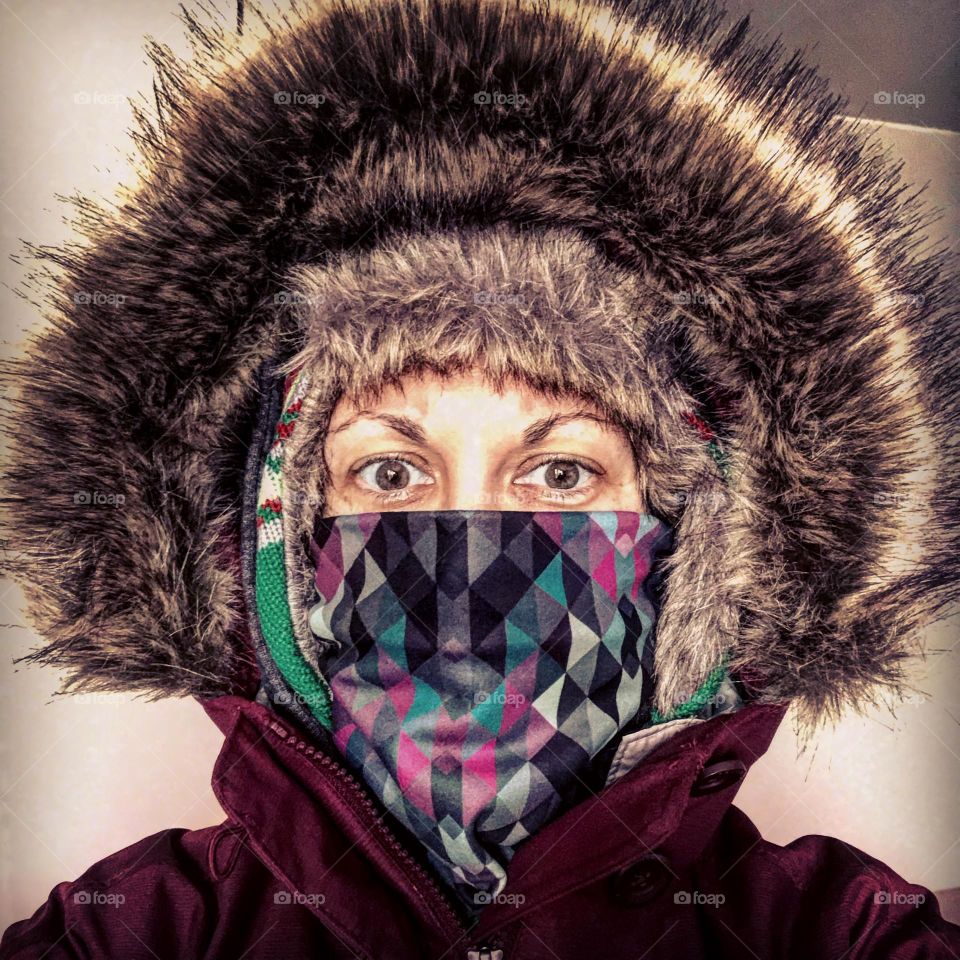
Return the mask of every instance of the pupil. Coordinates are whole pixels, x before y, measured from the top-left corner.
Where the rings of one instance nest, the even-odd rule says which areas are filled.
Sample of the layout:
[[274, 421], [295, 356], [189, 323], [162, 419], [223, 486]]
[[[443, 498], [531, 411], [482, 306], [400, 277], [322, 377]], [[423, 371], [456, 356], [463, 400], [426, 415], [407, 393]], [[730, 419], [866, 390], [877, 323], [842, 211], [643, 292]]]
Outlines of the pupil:
[[556, 489], [570, 489], [575, 486], [579, 478], [579, 469], [576, 464], [568, 461], [557, 461], [548, 468], [546, 475], [547, 486]]
[[403, 489], [409, 482], [409, 472], [405, 464], [396, 460], [385, 461], [379, 466], [375, 476], [376, 483], [381, 489], [388, 490]]

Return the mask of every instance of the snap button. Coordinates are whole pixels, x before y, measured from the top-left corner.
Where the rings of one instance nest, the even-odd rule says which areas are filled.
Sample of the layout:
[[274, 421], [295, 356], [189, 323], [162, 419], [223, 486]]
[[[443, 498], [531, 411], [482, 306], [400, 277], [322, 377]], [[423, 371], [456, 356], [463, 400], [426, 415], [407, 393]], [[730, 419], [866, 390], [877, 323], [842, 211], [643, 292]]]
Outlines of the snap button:
[[725, 789], [741, 780], [745, 774], [747, 769], [744, 763], [737, 759], [729, 759], [706, 764], [701, 771], [691, 790], [691, 796], [698, 796], [713, 793]]
[[615, 900], [631, 905], [640, 905], [653, 899], [667, 887], [671, 880], [671, 872], [666, 858], [652, 854], [641, 859], [612, 876], [610, 880], [611, 894]]

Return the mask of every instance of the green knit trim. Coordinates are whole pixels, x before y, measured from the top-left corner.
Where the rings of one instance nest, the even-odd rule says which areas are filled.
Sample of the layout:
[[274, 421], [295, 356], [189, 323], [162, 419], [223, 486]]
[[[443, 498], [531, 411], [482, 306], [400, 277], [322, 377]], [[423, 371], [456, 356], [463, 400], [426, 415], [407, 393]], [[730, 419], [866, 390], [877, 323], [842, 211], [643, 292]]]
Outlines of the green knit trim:
[[709, 455], [718, 467], [718, 471], [725, 482], [729, 483], [732, 473], [730, 452], [723, 447], [709, 423], [692, 411], [683, 411], [682, 416], [696, 431], [701, 440], [706, 444]]
[[715, 439], [708, 443], [708, 449], [712, 458], [717, 465], [724, 481], [729, 482], [731, 474], [731, 460], [729, 452], [723, 449]]
[[258, 551], [256, 559], [256, 599], [261, 628], [272, 658], [286, 680], [320, 723], [329, 729], [331, 725], [331, 693], [326, 682], [304, 658], [296, 642], [287, 597], [283, 543], [269, 544]]
[[[651, 712], [650, 726], [661, 724], [675, 719], [688, 718], [698, 714], [716, 694], [718, 689], [727, 677], [727, 658], [725, 655], [720, 664], [711, 671], [702, 685], [689, 699], [673, 708], [666, 714], [662, 714], [654, 707]], [[717, 466], [723, 481], [730, 483], [732, 460], [729, 452], [723, 448], [708, 423], [691, 411], [685, 411], [683, 416], [697, 431], [706, 444], [709, 454]]]
[[700, 712], [716, 694], [727, 675], [727, 660], [725, 656], [723, 661], [711, 671], [702, 685], [687, 701], [673, 708], [666, 714], [661, 714], [656, 708], [652, 709], [650, 726], [656, 725], [677, 719], [688, 718]]
[[255, 598], [262, 634], [272, 659], [294, 693], [325, 728], [331, 729], [331, 692], [327, 683], [303, 655], [294, 632], [288, 594], [283, 523], [283, 483], [282, 472], [284, 441], [289, 436], [301, 408], [301, 394], [306, 382], [301, 373], [290, 388], [285, 401], [288, 405], [281, 416], [262, 471], [257, 512], [258, 540], [255, 568]]

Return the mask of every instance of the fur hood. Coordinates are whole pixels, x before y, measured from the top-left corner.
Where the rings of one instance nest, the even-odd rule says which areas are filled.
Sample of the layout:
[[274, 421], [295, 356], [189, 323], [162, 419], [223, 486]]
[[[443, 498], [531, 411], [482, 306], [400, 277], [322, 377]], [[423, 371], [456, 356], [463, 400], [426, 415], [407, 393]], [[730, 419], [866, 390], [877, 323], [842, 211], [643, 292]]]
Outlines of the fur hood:
[[[751, 40], [747, 22], [728, 26], [713, 4], [661, 0], [606, 6], [574, 0], [321, 0], [289, 13], [251, 13], [242, 39], [230, 27], [185, 14], [196, 54], [186, 63], [154, 44], [156, 106], [138, 110], [141, 179], [116, 209], [78, 202], [79, 244], [32, 250], [47, 297], [47, 324], [4, 372], [15, 395], [7, 426], [13, 450], [4, 475], [6, 571], [22, 583], [43, 645], [30, 657], [62, 669], [67, 687], [206, 697], [257, 688], [237, 551], [245, 460], [260, 400], [258, 370], [310, 364], [316, 370], [295, 449], [300, 505], [322, 504], [324, 424], [338, 393], [383, 384], [411, 369], [484, 363], [498, 376], [519, 375], [541, 389], [586, 394], [629, 432], [648, 505], [676, 527], [657, 633], [657, 705], [665, 711], [695, 689], [721, 657], [761, 679], [765, 699], [794, 699], [812, 719], [901, 686], [905, 657], [919, 651], [921, 630], [958, 598], [957, 310], [945, 253], [917, 254], [929, 215], [899, 180], [897, 166], [838, 113], [844, 104], [803, 60]], [[722, 448], [702, 442], [708, 424]]]

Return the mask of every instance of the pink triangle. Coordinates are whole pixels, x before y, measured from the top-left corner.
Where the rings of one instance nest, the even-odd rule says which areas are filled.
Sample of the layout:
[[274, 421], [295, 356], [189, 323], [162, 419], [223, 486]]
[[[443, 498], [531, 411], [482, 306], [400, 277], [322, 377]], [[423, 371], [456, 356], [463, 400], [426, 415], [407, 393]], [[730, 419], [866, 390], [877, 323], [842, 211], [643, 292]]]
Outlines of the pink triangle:
[[[352, 708], [349, 717], [368, 737], [374, 728], [378, 716], [384, 704], [385, 695], [380, 694], [360, 708]], [[342, 692], [343, 686], [334, 684], [332, 688], [335, 703], [339, 702], [345, 704], [350, 702], [355, 696], [355, 690], [351, 687], [347, 687], [348, 695], [344, 696]]]
[[311, 553], [315, 566], [314, 582], [318, 592], [326, 600], [330, 600], [336, 593], [343, 579], [343, 563], [341, 534], [339, 529], [334, 526], [322, 549], [312, 549]]
[[627, 511], [616, 512], [617, 522], [614, 540], [618, 547], [623, 544], [621, 551], [624, 555], [633, 545], [636, 541], [640, 525], [640, 517], [639, 513]]
[[380, 512], [366, 512], [357, 515], [357, 525], [363, 535], [363, 545], [366, 546], [372, 533], [380, 522], [382, 518]]
[[397, 753], [397, 772], [398, 784], [402, 793], [406, 794], [408, 790], [425, 768], [429, 768], [430, 764], [429, 760], [406, 733], [400, 731], [398, 740]]
[[554, 725], [540, 714], [536, 709], [532, 709], [526, 732], [525, 744], [527, 752], [527, 759], [533, 759], [556, 732]]
[[351, 735], [357, 728], [356, 723], [349, 723], [337, 729], [334, 737], [334, 741], [341, 753], [346, 755], [347, 751], [347, 745]]
[[469, 822], [482, 807], [496, 794], [497, 786], [494, 738], [485, 743], [463, 762], [463, 779], [462, 794], [463, 814], [465, 822]]
[[415, 698], [415, 687], [413, 679], [409, 674], [403, 674], [401, 678], [394, 682], [388, 689], [387, 693], [396, 713], [398, 720], [402, 722], [406, 716]]
[[592, 572], [593, 579], [605, 590], [612, 600], [617, 601], [617, 586], [616, 569], [614, 561], [614, 553], [613, 549], [607, 549], [602, 559]]
[[436, 819], [433, 803], [431, 787], [433, 780], [429, 767], [420, 772], [403, 790], [404, 799], [412, 804], [428, 818], [432, 820]]
[[556, 544], [561, 544], [563, 537], [563, 519], [562, 512], [556, 511], [539, 511], [535, 516], [534, 521], [551, 539]]
[[539, 651], [534, 651], [531, 655], [512, 671], [504, 683], [504, 691], [506, 698], [502, 711], [500, 733], [502, 734], [509, 730], [532, 705], [537, 666], [540, 655]]
[[412, 684], [409, 673], [406, 668], [397, 662], [394, 656], [402, 656], [402, 651], [398, 654], [398, 648], [402, 646], [402, 641], [389, 644], [381, 643], [377, 644], [377, 673], [379, 678], [380, 686], [388, 690], [394, 686], [406, 683]]

